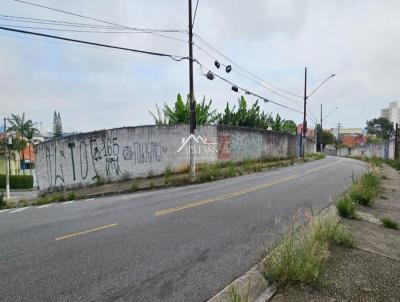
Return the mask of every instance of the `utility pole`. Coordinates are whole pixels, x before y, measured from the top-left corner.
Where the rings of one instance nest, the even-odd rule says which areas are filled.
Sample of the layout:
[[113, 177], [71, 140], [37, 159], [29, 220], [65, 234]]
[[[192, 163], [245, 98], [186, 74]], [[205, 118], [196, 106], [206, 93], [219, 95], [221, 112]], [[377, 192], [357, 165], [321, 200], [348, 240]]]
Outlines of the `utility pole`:
[[338, 136], [337, 139], [339, 145], [340, 143], [340, 133], [341, 123], [338, 123], [338, 127], [337, 125], [338, 129]]
[[400, 124], [396, 123], [395, 134], [395, 150], [394, 159], [396, 160], [400, 160], [399, 147], [399, 125]]
[[[193, 30], [192, 7], [192, 0], [188, 0], [188, 6], [189, 28], [189, 86], [190, 90], [189, 94], [190, 102], [190, 136], [193, 135], [196, 127], [195, 114], [194, 88], [193, 77]], [[194, 146], [194, 142], [191, 136], [189, 141], [190, 145], [190, 163], [189, 161], [190, 169], [190, 176], [193, 177], [195, 176], [195, 161]]]
[[321, 108], [320, 123], [320, 127], [321, 131], [320, 129], [321, 133], [319, 134], [320, 140], [321, 138], [321, 143], [319, 145], [319, 152], [320, 152], [324, 151], [322, 149], [322, 131], [324, 131], [324, 129], [322, 127], [322, 105], [321, 103]]
[[305, 148], [307, 128], [306, 113], [307, 94], [307, 67], [305, 67], [305, 73], [304, 92], [304, 109], [303, 124], [303, 128], [302, 143], [302, 147], [301, 149], [303, 158], [305, 158]]
[[323, 110], [322, 112], [322, 103], [320, 106], [320, 121], [321, 131], [322, 129], [322, 125], [323, 121], [322, 114]]
[[6, 171], [6, 200], [9, 201], [10, 199], [10, 191], [9, 174], [9, 159], [8, 148], [8, 144], [6, 136], [6, 129], [7, 131], [6, 122], [6, 118], [4, 118], [4, 139], [5, 153]]

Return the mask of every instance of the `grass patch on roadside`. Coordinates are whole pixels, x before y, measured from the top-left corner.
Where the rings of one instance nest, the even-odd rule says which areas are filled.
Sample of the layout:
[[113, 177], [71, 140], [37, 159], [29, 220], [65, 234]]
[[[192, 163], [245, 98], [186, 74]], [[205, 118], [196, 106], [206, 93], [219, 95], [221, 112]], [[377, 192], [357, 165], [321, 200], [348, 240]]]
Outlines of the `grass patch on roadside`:
[[325, 268], [325, 263], [329, 253], [328, 250], [331, 245], [338, 245], [350, 247], [354, 246], [354, 239], [348, 228], [341, 224], [337, 224], [335, 219], [331, 218], [318, 218], [310, 221], [302, 232], [296, 234], [290, 233], [286, 234], [280, 243], [270, 255], [267, 259], [264, 264], [265, 269], [264, 274], [267, 280], [277, 283], [279, 287], [284, 287], [288, 285], [311, 285], [317, 283]]
[[348, 218], [355, 218], [355, 215], [356, 205], [353, 201], [349, 196], [345, 196], [338, 198], [336, 202], [336, 206], [338, 213], [341, 217]]
[[384, 162], [393, 168], [397, 170], [400, 170], [400, 161], [398, 160], [387, 160]]
[[248, 302], [249, 300], [249, 295], [247, 292], [245, 295], [241, 295], [237, 292], [233, 286], [232, 286], [229, 291], [229, 302]]
[[383, 217], [380, 219], [383, 225], [387, 228], [398, 230], [399, 230], [399, 223], [392, 219], [388, 217]]
[[[261, 172], [274, 167], [283, 167], [293, 165], [295, 161], [293, 158], [280, 158], [266, 157], [255, 160], [251, 160], [247, 159], [240, 162], [218, 162], [214, 163], [200, 164], [198, 168], [198, 175], [196, 181], [199, 182], [205, 182], [220, 179], [234, 177], [240, 175], [256, 172]], [[325, 158], [325, 154], [318, 153], [312, 154], [307, 154], [306, 161], [313, 160], [317, 160]], [[298, 159], [298, 162], [302, 162], [302, 159]]]
[[359, 204], [366, 206], [372, 206], [374, 198], [379, 195], [381, 191], [382, 183], [382, 177], [377, 173], [373, 171], [366, 172], [357, 179], [353, 179], [353, 183], [349, 193], [351, 200]]

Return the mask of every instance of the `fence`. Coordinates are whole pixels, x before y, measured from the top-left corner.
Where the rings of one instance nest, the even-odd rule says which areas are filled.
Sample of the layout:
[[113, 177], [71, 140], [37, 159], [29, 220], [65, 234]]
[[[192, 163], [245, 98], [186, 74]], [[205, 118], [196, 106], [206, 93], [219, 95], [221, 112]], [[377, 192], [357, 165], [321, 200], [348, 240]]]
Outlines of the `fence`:
[[[36, 160], [36, 172], [38, 185], [41, 191], [51, 191], [93, 184], [100, 178], [115, 181], [128, 178], [139, 178], [163, 174], [167, 167], [175, 171], [180, 171], [187, 167], [189, 160], [189, 149], [190, 139], [194, 142], [196, 164], [220, 161], [232, 161], [236, 162], [248, 159], [256, 159], [264, 157], [285, 158], [296, 156], [296, 136], [264, 130], [237, 127], [215, 126], [199, 126], [195, 135], [189, 136], [189, 128], [186, 124], [173, 126], [152, 126], [130, 127], [98, 131], [73, 135], [44, 142], [35, 146]], [[315, 149], [315, 143], [311, 141], [307, 145], [307, 153]]]

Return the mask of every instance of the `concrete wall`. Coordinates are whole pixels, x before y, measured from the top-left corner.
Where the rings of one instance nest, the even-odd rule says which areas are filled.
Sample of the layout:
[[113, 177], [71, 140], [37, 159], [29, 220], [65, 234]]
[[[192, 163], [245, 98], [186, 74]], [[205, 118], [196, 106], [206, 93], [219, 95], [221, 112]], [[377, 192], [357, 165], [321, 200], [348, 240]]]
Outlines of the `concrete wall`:
[[379, 144], [369, 144], [352, 148], [340, 148], [336, 151], [338, 156], [359, 156], [374, 157], [378, 157], [384, 159], [394, 159], [394, 153], [395, 145], [394, 140], [386, 142]]
[[[79, 186], [83, 186], [95, 183], [98, 177], [113, 181], [125, 178], [140, 178], [164, 173], [166, 166], [176, 171], [186, 168], [189, 162], [189, 143], [190, 139], [194, 140], [196, 159], [196, 164], [219, 161], [241, 161], [245, 159], [256, 159], [262, 157], [270, 157], [287, 158], [296, 154], [295, 136], [261, 130], [238, 127], [212, 126], [198, 126], [195, 137], [189, 138], [189, 127], [184, 124], [174, 126], [152, 126], [121, 128], [79, 134], [44, 142], [35, 146], [37, 179], [40, 190], [45, 191], [52, 191]], [[316, 147], [311, 146], [310, 150]]]

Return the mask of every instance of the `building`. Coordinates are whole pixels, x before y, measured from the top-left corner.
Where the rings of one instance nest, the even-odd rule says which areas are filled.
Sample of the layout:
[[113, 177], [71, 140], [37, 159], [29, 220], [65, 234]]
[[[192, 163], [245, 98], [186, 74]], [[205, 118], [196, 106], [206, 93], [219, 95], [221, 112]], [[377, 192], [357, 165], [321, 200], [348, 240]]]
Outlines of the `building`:
[[[316, 131], [313, 129], [309, 127], [307, 127], [306, 137], [309, 138], [315, 138], [316, 136]], [[303, 124], [299, 124], [298, 126], [297, 124], [297, 128], [296, 133], [298, 134], [302, 134], [303, 132]]]
[[394, 126], [396, 123], [400, 124], [400, 101], [397, 101], [389, 103], [389, 108], [385, 108], [381, 110], [381, 117], [387, 118], [390, 121], [394, 123]]
[[361, 128], [331, 128], [330, 131], [338, 140], [339, 136], [340, 133], [340, 137], [347, 135], [362, 135], [363, 133], [363, 129]]
[[345, 146], [350, 148], [353, 147], [367, 143], [366, 142], [366, 136], [365, 136], [362, 134], [346, 134], [342, 135], [341, 133], [340, 138], [340, 143]]

